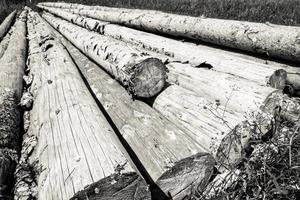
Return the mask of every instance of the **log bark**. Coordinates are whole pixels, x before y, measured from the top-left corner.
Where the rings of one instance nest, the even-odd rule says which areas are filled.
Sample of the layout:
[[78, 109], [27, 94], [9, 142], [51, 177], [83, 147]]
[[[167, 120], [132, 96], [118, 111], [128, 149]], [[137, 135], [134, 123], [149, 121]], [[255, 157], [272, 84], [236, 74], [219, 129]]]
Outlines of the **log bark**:
[[[81, 72], [86, 79], [92, 90], [114, 122], [125, 140], [131, 147], [153, 180], [167, 195], [169, 192], [173, 199], [179, 199], [189, 194], [194, 187], [204, 187], [199, 183], [203, 184], [209, 180], [210, 175], [214, 163], [212, 157], [207, 154], [197, 152], [204, 152], [202, 143], [195, 142], [191, 137], [193, 134], [186, 129], [177, 127], [166, 118], [141, 101], [132, 101], [130, 97], [122, 87], [100, 68], [92, 62], [69, 42], [58, 33], [56, 34], [66, 47], [76, 63]], [[176, 182], [181, 178], [180, 185]]]
[[16, 22], [14, 31], [11, 36], [10, 41], [4, 54], [0, 60], [0, 142], [0, 198], [8, 198], [12, 196], [13, 179], [13, 175], [19, 156], [21, 137], [21, 117], [22, 111], [19, 104], [22, 94], [23, 84], [23, 80], [22, 78], [24, 73], [26, 60], [26, 20], [26, 13], [21, 13]]
[[42, 6], [38, 6], [42, 9], [58, 16], [80, 26], [92, 31], [95, 31], [101, 34], [112, 37], [130, 44], [136, 45], [145, 49], [166, 55], [170, 57], [170, 60], [177, 60], [183, 63], [187, 62], [194, 67], [203, 67], [210, 65], [214, 70], [228, 73], [242, 77], [251, 80], [255, 81], [262, 85], [266, 85], [266, 76], [271, 76], [275, 69], [279, 69], [279, 66], [269, 65], [234, 56], [228, 55], [228, 51], [223, 51], [201, 45], [197, 45], [189, 42], [180, 41], [136, 30], [122, 26], [82, 16], [80, 16], [80, 10], [76, 9], [66, 9], [64, 10], [57, 8]]
[[125, 86], [134, 96], [147, 98], [154, 96], [162, 90], [165, 84], [166, 74], [165, 67], [161, 60], [144, 54], [143, 52], [139, 52], [129, 47], [126, 43], [104, 36], [94, 33], [61, 19], [56, 18], [51, 15], [43, 14], [44, 18], [62, 33], [80, 49], [83, 51], [96, 62], [102, 66], [108, 72]]
[[15, 18], [16, 14], [16, 10], [14, 11], [8, 15], [5, 19], [0, 25], [0, 42], [2, 39], [8, 31], [12, 24]]
[[[33, 185], [27, 185], [26, 178], [29, 170], [34, 173], [34, 180], [37, 186], [37, 199], [70, 199], [78, 192], [86, 194], [85, 187], [97, 182], [113, 188], [117, 185], [119, 189], [118, 195], [122, 199], [129, 199], [125, 197], [129, 192], [126, 186], [133, 180], [137, 178], [134, 171], [121, 151], [114, 131], [100, 110], [83, 81], [71, 58], [61, 44], [55, 40], [50, 31], [36, 13], [31, 12], [28, 25], [30, 53], [28, 61], [30, 72], [34, 76], [30, 91], [34, 97], [34, 103], [30, 115], [30, 124], [23, 143], [22, 156], [16, 176], [20, 178], [17, 182], [15, 193], [17, 199], [24, 199], [25, 192], [29, 190], [34, 191]], [[100, 200], [104, 189], [100, 187], [94, 190], [94, 195], [98, 195]], [[143, 190], [139, 194], [147, 196], [147, 191]], [[85, 199], [89, 197], [85, 194], [84, 198], [80, 197], [77, 199]], [[115, 193], [106, 195], [111, 198]], [[140, 180], [142, 185], [146, 183]], [[139, 191], [138, 187], [132, 187]], [[119, 179], [124, 184], [120, 184]]]
[[97, 6], [87, 6], [78, 4], [60, 3], [41, 3], [39, 5], [63, 8], [72, 8], [79, 9], [81, 14], [84, 15], [105, 21], [121, 24], [139, 29], [167, 34], [175, 36], [179, 36], [198, 40], [206, 42], [229, 47], [252, 52], [264, 54], [270, 56], [300, 62], [300, 57], [299, 38], [300, 28], [298, 27], [276, 25], [268, 23], [263, 24], [250, 22], [217, 19], [198, 17], [194, 17], [165, 13], [156, 11], [132, 9], [116, 8]]

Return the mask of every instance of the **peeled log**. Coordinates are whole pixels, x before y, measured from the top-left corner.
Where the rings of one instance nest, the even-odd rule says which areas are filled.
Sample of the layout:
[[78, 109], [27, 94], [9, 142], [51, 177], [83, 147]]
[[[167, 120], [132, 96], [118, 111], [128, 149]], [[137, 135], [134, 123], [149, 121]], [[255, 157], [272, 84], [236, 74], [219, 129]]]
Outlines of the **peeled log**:
[[[89, 30], [98, 32], [98, 33], [118, 39], [130, 44], [136, 45], [145, 49], [166, 55], [171, 57], [170, 60], [177, 60], [183, 63], [188, 62], [194, 67], [204, 67], [208, 65], [212, 66], [214, 70], [228, 73], [242, 77], [251, 80], [255, 81], [262, 85], [266, 85], [266, 76], [271, 76], [275, 69], [280, 69], [276, 66], [271, 66], [235, 56], [228, 55], [228, 51], [217, 50], [216, 48], [212, 48], [202, 45], [197, 45], [192, 43], [180, 41], [137, 30], [114, 24], [78, 15], [82, 13], [77, 9], [68, 9], [67, 11], [57, 8], [38, 6], [48, 12], [49, 12], [80, 26], [81, 26]], [[76, 14], [69, 13], [71, 12], [76, 13]]]
[[300, 28], [298, 27], [276, 25], [268, 23], [263, 24], [261, 23], [246, 22], [198, 17], [194, 17], [165, 13], [158, 11], [132, 9], [116, 8], [97, 6], [87, 6], [78, 4], [60, 3], [40, 3], [39, 5], [54, 7], [79, 9], [81, 14], [98, 19], [115, 23], [122, 24], [139, 29], [167, 34], [175, 36], [180, 36], [229, 47], [252, 52], [265, 54], [270, 56], [300, 62], [300, 44], [299, 40]]
[[165, 85], [166, 73], [165, 67], [161, 60], [154, 57], [149, 56], [143, 52], [137, 51], [131, 48], [124, 42], [92, 32], [63, 20], [56, 18], [49, 14], [44, 14], [43, 16], [50, 24], [56, 28], [76, 46], [104, 68], [108, 72], [113, 76], [135, 96], [147, 98], [155, 95], [161, 91]]
[[[141, 101], [133, 101], [124, 89], [98, 66], [91, 61], [69, 42], [57, 33], [57, 35], [66, 47], [94, 93], [110, 116], [124, 138], [131, 147], [151, 177], [166, 194], [170, 193], [173, 199], [179, 199], [189, 194], [194, 187], [201, 187], [200, 182], [203, 184], [208, 181], [212, 172], [213, 162], [212, 157], [204, 152], [202, 142], [195, 141], [190, 136], [194, 134], [185, 129], [182, 129], [176, 126], [149, 106]], [[180, 184], [175, 183], [181, 178]]]
[[8, 15], [5, 19], [0, 25], [0, 42], [2, 39], [8, 31], [11, 26], [11, 25], [13, 22], [16, 14], [16, 10], [14, 11]]
[[19, 103], [22, 95], [23, 83], [23, 76], [25, 68], [26, 58], [26, 50], [27, 46], [26, 37], [26, 12], [22, 12], [15, 23], [15, 28], [11, 36], [10, 41], [4, 54], [0, 60], [0, 196], [7, 199], [11, 194], [12, 187], [14, 181], [12, 177], [18, 160], [20, 148], [19, 144], [21, 140], [21, 116], [22, 112]]
[[4, 37], [0, 42], [0, 60], [1, 58], [4, 54], [8, 46], [12, 32], [13, 32], [14, 27], [13, 26], [10, 30]]
[[[82, 79], [72, 60], [63, 46], [54, 39], [50, 31], [40, 17], [31, 11], [28, 25], [30, 42], [30, 53], [28, 63], [34, 78], [30, 90], [34, 97], [34, 103], [30, 115], [30, 124], [23, 143], [22, 156], [19, 164], [21, 165], [16, 176], [21, 178], [28, 168], [34, 172], [38, 192], [37, 199], [70, 199], [77, 193], [78, 199], [86, 199], [85, 188], [91, 184], [98, 183], [92, 195], [98, 192], [100, 197], [104, 199], [113, 199], [112, 195], [118, 192], [118, 199], [129, 199], [133, 196], [135, 191], [139, 191], [139, 195], [146, 197], [148, 194], [145, 187], [128, 187], [132, 190], [127, 189], [128, 184], [139, 180], [124, 155], [119, 149], [118, 141], [112, 128], [100, 110]], [[25, 180], [18, 180], [15, 191], [16, 198], [23, 199], [24, 189], [28, 189], [25, 175]], [[105, 196], [102, 192], [107, 185], [112, 186], [105, 189], [111, 189], [112, 193]], [[125, 195], [133, 194], [131, 197]], [[85, 196], [80, 198], [80, 194]]]

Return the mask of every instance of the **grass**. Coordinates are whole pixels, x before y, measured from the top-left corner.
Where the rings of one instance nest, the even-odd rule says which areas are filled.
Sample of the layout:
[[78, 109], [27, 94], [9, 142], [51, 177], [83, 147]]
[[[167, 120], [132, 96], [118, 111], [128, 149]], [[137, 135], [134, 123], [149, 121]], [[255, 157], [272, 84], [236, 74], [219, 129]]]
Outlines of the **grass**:
[[25, 3], [26, 0], [9, 0], [9, 1], [7, 0], [7, 7], [3, 7], [4, 4], [1, 4], [0, 2], [0, 25], [5, 18], [7, 16], [16, 9], [19, 9], [26, 4]]
[[[202, 16], [215, 18], [239, 20], [258, 22], [268, 22], [276, 24], [300, 26], [300, 0], [65, 0], [65, 2], [69, 2], [93, 5], [99, 5], [117, 7], [119, 7], [149, 9], [159, 10], [179, 14], [195, 16]], [[41, 1], [63, 1], [61, 0], [38, 0]]]

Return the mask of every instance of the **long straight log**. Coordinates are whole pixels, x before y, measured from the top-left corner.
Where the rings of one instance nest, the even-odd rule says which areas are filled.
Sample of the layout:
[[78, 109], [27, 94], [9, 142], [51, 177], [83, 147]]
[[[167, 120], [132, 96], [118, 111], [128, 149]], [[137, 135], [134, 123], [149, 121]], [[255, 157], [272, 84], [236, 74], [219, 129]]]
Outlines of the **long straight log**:
[[87, 6], [78, 4], [60, 3], [42, 3], [38, 5], [59, 7], [62, 8], [74, 8], [79, 9], [81, 14], [102, 20], [125, 25], [139, 29], [167, 34], [175, 36], [180, 36], [220, 45], [247, 51], [258, 53], [266, 54], [270, 56], [300, 62], [300, 47], [299, 38], [300, 28], [298, 27], [276, 25], [267, 23], [266, 24], [249, 22], [217, 19], [198, 17], [194, 17], [172, 14], [156, 11], [132, 9], [116, 8], [97, 6]]
[[[30, 52], [28, 63], [33, 80], [30, 90], [34, 97], [34, 103], [30, 115], [30, 124], [24, 140], [20, 165], [16, 176], [20, 178], [17, 183], [15, 192], [16, 198], [21, 199], [27, 194], [24, 190], [37, 191], [37, 199], [49, 200], [70, 199], [75, 195], [77, 199], [133, 199], [138, 197], [148, 199], [145, 183], [139, 178], [129, 164], [123, 153], [119, 150], [120, 146], [113, 130], [97, 105], [83, 81], [71, 58], [61, 44], [54, 39], [50, 31], [36, 13], [31, 12], [28, 25]], [[32, 171], [36, 181], [37, 189], [30, 189], [25, 175], [28, 169]]]
[[22, 95], [23, 83], [23, 76], [25, 68], [26, 58], [26, 50], [27, 46], [26, 39], [26, 12], [22, 12], [15, 23], [15, 28], [10, 38], [10, 41], [4, 54], [0, 60], [0, 198], [8, 199], [11, 194], [13, 183], [13, 174], [18, 160], [20, 148], [21, 136], [21, 117], [22, 111], [19, 104]]
[[[213, 160], [211, 156], [204, 153], [202, 141], [197, 143], [191, 137], [194, 133], [190, 132], [186, 129], [177, 127], [166, 118], [161, 115], [146, 104], [140, 101], [132, 101], [130, 97], [122, 87], [100, 68], [92, 62], [69, 42], [58, 33], [57, 36], [61, 39], [89, 84], [92, 90], [104, 107], [120, 131], [124, 138], [133, 149], [153, 180], [166, 193], [171, 195], [173, 199], [180, 199], [189, 194], [194, 187], [201, 187], [200, 182], [203, 184], [209, 180], [213, 165]], [[176, 182], [180, 177], [182, 179], [178, 185]], [[188, 173], [188, 169], [193, 170]], [[193, 165], [193, 169], [189, 167]], [[199, 173], [195, 177], [195, 173]]]
[[56, 27], [70, 40], [74, 42], [77, 47], [83, 51], [102, 67], [124, 85], [134, 96], [147, 98], [155, 95], [161, 91], [165, 84], [166, 74], [165, 67], [161, 60], [151, 56], [146, 55], [144, 52], [139, 52], [131, 48], [124, 42], [105, 36], [100, 35], [89, 31], [78, 26], [75, 26], [64, 20], [56, 19], [49, 15], [45, 15], [46, 20], [58, 20], [61, 25]]
[[[121, 40], [130, 44], [136, 45], [154, 52], [161, 53], [181, 62], [187, 62], [196, 67], [206, 66], [205, 64], [212, 66], [214, 70], [228, 73], [243, 77], [244, 78], [258, 82], [262, 85], [265, 84], [266, 76], [271, 76], [273, 72], [279, 68], [279, 66], [268, 65], [245, 59], [235, 56], [228, 55], [228, 51], [224, 52], [201, 45], [197, 45], [192, 43], [179, 41], [174, 39], [171, 39], [153, 34], [140, 31], [114, 24], [78, 15], [82, 13], [77, 9], [67, 9], [67, 11], [57, 8], [42, 6], [38, 6], [42, 9], [85, 28], [92, 31]], [[71, 12], [76, 13], [76, 14], [69, 13]]]
[[8, 31], [12, 24], [14, 20], [16, 14], [16, 10], [14, 11], [8, 15], [5, 19], [0, 25], [0, 42], [2, 39]]
[[[264, 100], [274, 89], [262, 86], [251, 81], [225, 73], [218, 72], [206, 69], [187, 67], [187, 65], [174, 64], [168, 64], [169, 73], [168, 74], [168, 78], [171, 83], [179, 84], [182, 87], [195, 92], [201, 96], [210, 98], [212, 101], [219, 100], [221, 105], [225, 105], [233, 111], [243, 113], [250, 110], [255, 110], [258, 108], [258, 104], [264, 101]], [[43, 14], [44, 18], [52, 25], [60, 31], [63, 35], [69, 39], [89, 56], [95, 60], [94, 56], [89, 53], [82, 46], [83, 42], [79, 43], [77, 39], [78, 32], [82, 30], [86, 35], [90, 32], [63, 20], [55, 17], [49, 14]], [[134, 48], [128, 45], [126, 46], [132, 49]], [[96, 38], [97, 33], [93, 33]], [[148, 54], [148, 50], [143, 52]], [[97, 42], [92, 45], [96, 46]], [[72, 32], [77, 29], [78, 31]]]

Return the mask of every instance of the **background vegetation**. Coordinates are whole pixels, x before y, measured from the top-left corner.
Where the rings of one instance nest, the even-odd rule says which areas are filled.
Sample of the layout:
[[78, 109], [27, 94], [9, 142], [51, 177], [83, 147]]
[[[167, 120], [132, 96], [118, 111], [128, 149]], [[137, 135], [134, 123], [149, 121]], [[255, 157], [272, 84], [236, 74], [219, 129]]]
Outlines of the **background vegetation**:
[[[100, 5], [116, 7], [136, 8], [160, 10], [179, 14], [197, 16], [203, 15], [206, 17], [240, 20], [259, 22], [267, 22], [286, 25], [295, 25], [300, 26], [300, 0], [65, 0], [65, 2], [72, 2], [93, 5]], [[44, 1], [63, 1], [61, 0], [37, 0], [41, 2]]]

